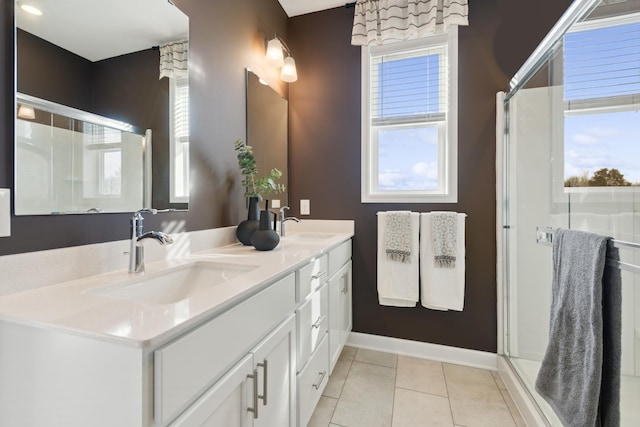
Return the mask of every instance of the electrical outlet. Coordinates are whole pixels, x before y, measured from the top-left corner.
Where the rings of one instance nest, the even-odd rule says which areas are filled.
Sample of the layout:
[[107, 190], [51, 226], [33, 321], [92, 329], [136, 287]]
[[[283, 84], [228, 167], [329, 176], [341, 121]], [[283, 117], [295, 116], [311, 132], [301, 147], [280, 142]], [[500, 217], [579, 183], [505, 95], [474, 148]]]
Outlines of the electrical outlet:
[[308, 199], [301, 199], [300, 202], [300, 215], [310, 215], [310, 200]]
[[280, 200], [278, 199], [272, 199], [271, 202], [271, 207], [275, 209], [279, 209], [281, 207]]

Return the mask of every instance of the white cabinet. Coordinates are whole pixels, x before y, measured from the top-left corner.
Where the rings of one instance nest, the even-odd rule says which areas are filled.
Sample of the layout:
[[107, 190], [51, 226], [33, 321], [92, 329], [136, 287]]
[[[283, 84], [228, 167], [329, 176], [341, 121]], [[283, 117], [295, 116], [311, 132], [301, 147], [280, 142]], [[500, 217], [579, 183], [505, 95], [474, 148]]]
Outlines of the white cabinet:
[[279, 323], [294, 311], [295, 303], [295, 276], [291, 274], [257, 294], [200, 326], [181, 336], [170, 343], [154, 351], [154, 420], [160, 425], [165, 425], [185, 410], [255, 344], [268, 334]]
[[335, 365], [352, 329], [352, 270], [350, 258], [351, 256], [351, 241], [347, 241], [329, 253], [329, 264], [331, 275], [328, 282], [329, 292], [329, 343], [330, 371], [332, 372]]
[[297, 329], [297, 341], [298, 353], [297, 362], [298, 372], [304, 368], [308, 361], [311, 355], [328, 332], [328, 287], [326, 283], [313, 293], [296, 309]]
[[329, 306], [329, 343], [330, 365], [332, 371], [347, 340], [352, 327], [352, 296], [351, 287], [352, 283], [351, 276], [351, 262], [349, 261], [329, 280], [329, 295], [330, 299]]
[[294, 316], [291, 315], [262, 341], [247, 355], [209, 389], [174, 422], [171, 427], [294, 427], [295, 423], [295, 368], [294, 364], [295, 352], [294, 346], [295, 326]]
[[254, 392], [257, 397], [257, 412], [253, 411], [254, 421], [254, 427], [295, 427], [295, 407], [296, 385], [295, 354], [295, 317], [293, 313], [289, 318], [252, 350], [254, 362], [254, 374], [257, 387]]
[[238, 363], [194, 404], [171, 425], [171, 427], [252, 427], [253, 415], [248, 409], [250, 409], [253, 382], [251, 378], [253, 374], [253, 355], [247, 355]]
[[0, 352], [0, 426], [77, 427], [91, 426], [174, 427], [306, 427], [328, 381], [329, 374], [351, 330], [351, 241], [347, 240], [326, 253], [320, 249], [294, 273], [291, 267], [271, 283], [261, 285], [261, 290], [242, 297], [229, 306], [150, 346], [131, 346], [74, 334], [52, 328], [40, 328], [4, 320], [0, 321], [0, 347], [12, 350]]

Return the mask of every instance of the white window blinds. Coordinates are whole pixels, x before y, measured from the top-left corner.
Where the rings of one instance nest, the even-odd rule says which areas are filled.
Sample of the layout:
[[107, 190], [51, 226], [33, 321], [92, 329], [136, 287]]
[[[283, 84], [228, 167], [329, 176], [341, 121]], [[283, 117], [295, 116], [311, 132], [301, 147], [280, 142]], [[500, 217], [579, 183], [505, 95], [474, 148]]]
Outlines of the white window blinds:
[[370, 77], [371, 86], [370, 91], [371, 126], [377, 126], [446, 120], [448, 85], [447, 70], [446, 43], [434, 46], [402, 52], [373, 54], [371, 58]]
[[626, 105], [640, 103], [640, 21], [614, 25], [585, 25], [578, 31], [567, 33], [564, 39], [564, 97], [568, 105], [567, 109], [600, 107], [606, 105]]

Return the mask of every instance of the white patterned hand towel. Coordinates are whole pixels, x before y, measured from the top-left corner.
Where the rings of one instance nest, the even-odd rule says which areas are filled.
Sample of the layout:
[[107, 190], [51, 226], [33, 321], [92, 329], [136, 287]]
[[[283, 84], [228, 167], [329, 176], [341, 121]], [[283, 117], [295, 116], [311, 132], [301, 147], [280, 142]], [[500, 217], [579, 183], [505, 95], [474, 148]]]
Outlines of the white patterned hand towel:
[[454, 256], [453, 266], [449, 268], [440, 268], [435, 263], [436, 251], [434, 245], [432, 220], [438, 213], [432, 212], [420, 214], [420, 266], [421, 288], [421, 304], [426, 308], [443, 311], [450, 310], [462, 311], [464, 306], [465, 282], [465, 222], [466, 214], [453, 212], [456, 223], [455, 247], [450, 249], [448, 256]]
[[410, 262], [411, 258], [412, 233], [411, 224], [411, 212], [407, 211], [393, 211], [386, 213], [386, 226], [384, 235], [385, 239], [385, 250], [389, 260], [406, 263]]
[[388, 223], [387, 219], [393, 212], [378, 212], [377, 222], [378, 226], [377, 251], [377, 286], [380, 306], [414, 307], [417, 303], [419, 294], [419, 264], [418, 260], [419, 246], [419, 213], [404, 212], [409, 220], [407, 226], [406, 233], [409, 239], [409, 245], [403, 251], [408, 252], [406, 262], [398, 262], [390, 259], [387, 252], [386, 234]]
[[434, 261], [436, 268], [455, 268], [457, 247], [457, 212], [431, 212], [431, 234], [433, 245], [434, 257]]

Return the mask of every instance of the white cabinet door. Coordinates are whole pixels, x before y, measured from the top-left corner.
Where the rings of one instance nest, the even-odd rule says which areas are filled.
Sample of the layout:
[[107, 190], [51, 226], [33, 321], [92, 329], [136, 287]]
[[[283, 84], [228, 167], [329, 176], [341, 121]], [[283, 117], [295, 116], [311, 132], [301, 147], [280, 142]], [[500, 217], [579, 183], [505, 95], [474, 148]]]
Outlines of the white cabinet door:
[[254, 372], [252, 355], [247, 355], [237, 364], [171, 425], [171, 427], [251, 427], [253, 419], [253, 397], [255, 384], [252, 377]]
[[340, 319], [340, 335], [341, 349], [345, 345], [350, 333], [352, 329], [352, 265], [350, 260], [341, 271], [340, 310], [341, 310]]
[[291, 315], [252, 350], [254, 362], [254, 368], [257, 372], [258, 398], [258, 411], [254, 420], [254, 427], [294, 427], [296, 418], [295, 407], [295, 316]]
[[329, 279], [329, 342], [330, 368], [332, 372], [335, 365], [352, 328], [352, 310], [351, 303], [352, 299], [351, 284], [351, 261], [349, 261], [335, 274]]

